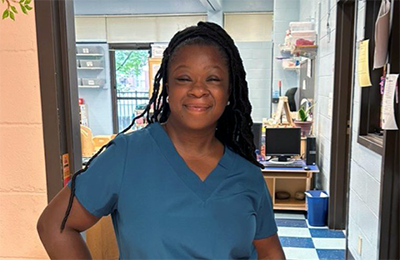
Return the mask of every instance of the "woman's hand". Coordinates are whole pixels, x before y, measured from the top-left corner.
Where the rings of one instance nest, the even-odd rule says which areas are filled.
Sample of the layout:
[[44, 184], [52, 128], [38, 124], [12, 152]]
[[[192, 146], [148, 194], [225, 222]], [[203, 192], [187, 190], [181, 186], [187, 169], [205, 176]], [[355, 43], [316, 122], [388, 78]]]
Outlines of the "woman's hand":
[[86, 230], [95, 224], [99, 219], [88, 212], [79, 202], [75, 197], [72, 208], [64, 229], [62, 233], [60, 228], [68, 203], [71, 191], [68, 186], [61, 190], [45, 209], [38, 220], [37, 229], [41, 240], [48, 254], [51, 259], [91, 259], [90, 253], [80, 233]]
[[257, 251], [258, 255], [258, 260], [270, 259], [277, 260], [284, 260], [286, 259], [282, 248], [277, 234], [276, 234], [266, 238], [252, 241]]

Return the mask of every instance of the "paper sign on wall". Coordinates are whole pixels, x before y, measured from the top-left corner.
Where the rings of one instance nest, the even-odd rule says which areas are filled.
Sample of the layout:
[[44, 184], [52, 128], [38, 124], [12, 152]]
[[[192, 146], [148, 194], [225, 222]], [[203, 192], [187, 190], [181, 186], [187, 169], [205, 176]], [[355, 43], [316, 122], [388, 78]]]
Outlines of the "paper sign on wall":
[[369, 47], [369, 40], [364, 40], [366, 41], [361, 41], [359, 44], [359, 49], [358, 66], [358, 70], [359, 86], [362, 87], [368, 87], [372, 85], [370, 80], [369, 67], [369, 61], [368, 57]]
[[311, 59], [307, 59], [307, 77], [311, 78], [312, 76], [312, 66]]
[[382, 129], [387, 130], [398, 130], [398, 127], [396, 123], [394, 107], [394, 101], [396, 88], [396, 84], [398, 79], [399, 74], [388, 74], [385, 81], [384, 93], [382, 103]]
[[383, 67], [386, 63], [387, 59], [387, 54], [389, 38], [390, 26], [390, 15], [391, 5], [390, 1], [382, 1], [375, 27], [375, 41], [374, 64], [374, 69]]
[[63, 154], [62, 157], [63, 175], [63, 181], [65, 187], [69, 181], [71, 176], [70, 176], [69, 159], [69, 154], [67, 153], [65, 154]]

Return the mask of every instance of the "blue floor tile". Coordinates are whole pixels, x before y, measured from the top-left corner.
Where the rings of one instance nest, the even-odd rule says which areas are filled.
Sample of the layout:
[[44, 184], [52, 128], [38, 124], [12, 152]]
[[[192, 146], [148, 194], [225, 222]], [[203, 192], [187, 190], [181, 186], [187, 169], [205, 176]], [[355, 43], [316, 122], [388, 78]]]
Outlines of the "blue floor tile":
[[305, 220], [295, 219], [276, 219], [276, 223], [278, 227], [307, 227], [307, 224]]
[[314, 248], [314, 244], [311, 238], [290, 237], [289, 237], [279, 237], [281, 244], [284, 247], [288, 247], [307, 248]]
[[345, 238], [343, 231], [337, 230], [318, 229], [313, 229], [311, 228], [309, 229], [312, 237], [319, 238]]
[[[328, 227], [317, 228], [309, 227], [306, 220], [302, 218], [302, 216], [298, 214], [294, 214], [292, 218], [290, 213], [275, 212], [276, 213], [276, 221], [278, 228], [279, 239], [283, 249], [288, 259], [298, 259], [341, 260], [345, 260], [345, 235], [343, 231], [329, 230]], [[308, 231], [306, 236], [304, 230]]]
[[340, 250], [322, 249], [317, 249], [317, 253], [320, 260], [345, 260], [345, 250]]

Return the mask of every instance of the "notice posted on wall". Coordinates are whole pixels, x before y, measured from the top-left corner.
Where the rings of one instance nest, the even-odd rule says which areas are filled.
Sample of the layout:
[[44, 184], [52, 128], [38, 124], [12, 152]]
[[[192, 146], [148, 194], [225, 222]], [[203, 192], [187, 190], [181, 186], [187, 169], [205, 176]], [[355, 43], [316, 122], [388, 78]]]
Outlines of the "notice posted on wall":
[[396, 92], [396, 86], [398, 79], [399, 75], [397, 74], [388, 74], [386, 77], [383, 97], [382, 104], [382, 129], [385, 130], [398, 130], [398, 127], [396, 123], [394, 105], [395, 98]]
[[359, 53], [358, 62], [357, 67], [358, 65], [358, 70], [359, 86], [362, 87], [369, 87], [372, 85], [370, 80], [369, 65], [369, 55], [368, 57], [369, 51], [369, 40], [364, 40], [359, 43]]

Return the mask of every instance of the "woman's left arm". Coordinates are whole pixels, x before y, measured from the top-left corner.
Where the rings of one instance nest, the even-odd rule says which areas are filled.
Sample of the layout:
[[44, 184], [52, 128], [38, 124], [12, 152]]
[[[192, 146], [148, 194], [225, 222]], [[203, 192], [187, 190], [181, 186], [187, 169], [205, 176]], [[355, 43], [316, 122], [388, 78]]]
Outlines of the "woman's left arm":
[[284, 260], [286, 259], [282, 248], [277, 234], [276, 234], [267, 238], [255, 240], [254, 239], [253, 243], [257, 251], [258, 256], [258, 260], [262, 260], [266, 259], [270, 260]]

